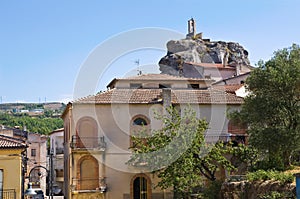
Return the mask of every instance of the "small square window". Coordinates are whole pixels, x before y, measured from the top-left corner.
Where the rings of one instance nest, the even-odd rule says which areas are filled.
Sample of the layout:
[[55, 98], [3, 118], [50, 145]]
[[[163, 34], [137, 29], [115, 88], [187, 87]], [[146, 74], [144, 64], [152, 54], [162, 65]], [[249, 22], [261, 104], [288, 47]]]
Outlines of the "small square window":
[[194, 89], [199, 89], [199, 87], [200, 89], [199, 84], [189, 84], [188, 87]]
[[36, 157], [36, 149], [31, 149], [31, 155], [32, 157]]

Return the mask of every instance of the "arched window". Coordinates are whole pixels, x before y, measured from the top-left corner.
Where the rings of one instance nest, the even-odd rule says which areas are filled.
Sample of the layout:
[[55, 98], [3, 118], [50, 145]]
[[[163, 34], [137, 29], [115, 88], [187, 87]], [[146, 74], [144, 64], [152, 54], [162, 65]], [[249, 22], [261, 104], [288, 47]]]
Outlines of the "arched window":
[[78, 137], [77, 147], [84, 148], [94, 148], [98, 146], [98, 128], [97, 123], [93, 118], [89, 117], [82, 117], [77, 123], [76, 129], [76, 133]]
[[146, 116], [142, 115], [139, 114], [139, 115], [134, 116], [131, 121], [131, 126], [146, 126], [150, 124], [150, 120]]
[[139, 174], [135, 176], [134, 176], [131, 181], [131, 199], [151, 199], [151, 191], [152, 193], [151, 186], [151, 181], [149, 177], [147, 175], [143, 174]]
[[[150, 129], [150, 121], [146, 116], [142, 115], [137, 115], [133, 117], [131, 121], [130, 134], [130, 136], [134, 136], [133, 135], [140, 137], [141, 139], [146, 138], [143, 136], [145, 136], [149, 133]], [[134, 144], [132, 138], [130, 138], [130, 146], [134, 146]]]
[[99, 187], [99, 166], [98, 162], [94, 157], [90, 155], [87, 155], [83, 157], [78, 161], [77, 169], [78, 169], [77, 175], [78, 183], [77, 185], [79, 190], [94, 190]]
[[133, 125], [145, 126], [148, 125], [147, 121], [143, 118], [139, 117], [133, 120]]

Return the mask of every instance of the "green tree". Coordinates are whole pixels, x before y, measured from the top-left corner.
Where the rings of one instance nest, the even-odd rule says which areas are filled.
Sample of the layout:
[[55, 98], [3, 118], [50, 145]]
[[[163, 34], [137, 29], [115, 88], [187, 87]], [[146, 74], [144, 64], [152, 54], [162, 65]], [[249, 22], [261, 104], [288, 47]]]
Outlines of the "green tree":
[[42, 134], [47, 134], [59, 128], [63, 128], [63, 123], [62, 119], [58, 118], [38, 117], [32, 117], [24, 115], [16, 116], [11, 115], [6, 113], [0, 113], [0, 124], [11, 127], [19, 126], [22, 130], [26, 125], [27, 131], [32, 132], [34, 132]]
[[214, 146], [204, 142], [204, 133], [207, 128], [207, 122], [196, 117], [195, 111], [190, 108], [186, 108], [181, 115], [175, 108], [169, 108], [166, 115], [160, 116], [158, 114], [158, 119], [162, 120], [163, 126], [161, 129], [153, 131], [150, 136], [147, 136], [147, 130], [142, 131], [137, 135], [133, 137], [133, 144], [132, 148], [133, 152], [132, 156], [128, 163], [136, 166], [143, 165], [143, 170], [147, 169], [147, 171], [156, 173], [160, 180], [157, 185], [159, 187], [163, 189], [173, 187], [174, 191], [174, 198], [188, 198], [191, 192], [195, 192], [195, 188], [202, 186], [204, 177], [214, 182], [216, 179], [216, 171], [221, 167], [226, 168], [229, 170], [234, 168], [229, 161], [223, 156], [229, 152], [222, 143], [218, 143]]
[[264, 156], [264, 161], [267, 162], [267, 167], [271, 168], [282, 169], [287, 168], [290, 164], [290, 158], [293, 151], [299, 148], [300, 144], [300, 130], [299, 126], [300, 116], [299, 106], [300, 86], [300, 50], [299, 46], [294, 44], [291, 47], [276, 51], [270, 60], [266, 62], [260, 61], [259, 67], [252, 71], [250, 76], [246, 81], [250, 94], [246, 99], [239, 115], [243, 121], [247, 122], [249, 127], [250, 144], [257, 148]]

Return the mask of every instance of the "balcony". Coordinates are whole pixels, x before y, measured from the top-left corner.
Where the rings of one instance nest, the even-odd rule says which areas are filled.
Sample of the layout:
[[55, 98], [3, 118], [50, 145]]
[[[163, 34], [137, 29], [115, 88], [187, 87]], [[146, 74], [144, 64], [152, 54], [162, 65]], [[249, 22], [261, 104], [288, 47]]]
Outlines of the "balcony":
[[74, 150], [92, 150], [105, 151], [106, 149], [106, 143], [104, 139], [104, 136], [98, 137], [84, 137], [76, 135], [73, 135], [72, 138], [70, 145], [70, 147]]
[[107, 186], [106, 182], [105, 177], [102, 177], [98, 178], [89, 178], [81, 179], [73, 178], [72, 180], [72, 184], [71, 186], [72, 192], [86, 193], [90, 193], [97, 192], [103, 193], [107, 191]]
[[16, 190], [14, 189], [0, 189], [0, 198], [3, 199], [16, 199]]

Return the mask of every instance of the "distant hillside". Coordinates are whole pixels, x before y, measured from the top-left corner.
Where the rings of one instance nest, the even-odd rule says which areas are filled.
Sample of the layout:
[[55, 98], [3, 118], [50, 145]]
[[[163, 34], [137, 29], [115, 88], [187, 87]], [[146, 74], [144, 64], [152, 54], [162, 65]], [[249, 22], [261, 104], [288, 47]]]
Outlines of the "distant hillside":
[[27, 129], [28, 132], [33, 132], [42, 134], [46, 134], [46, 135], [55, 130], [63, 127], [63, 121], [61, 118], [57, 118], [47, 117], [44, 115], [33, 117], [26, 115], [21, 115], [23, 114], [18, 115], [14, 115], [9, 113], [0, 113], [0, 125], [3, 125], [9, 127], [17, 127], [21, 129]]
[[50, 103], [8, 103], [0, 104], [0, 125], [11, 127], [17, 127], [24, 130], [25, 126], [28, 132], [33, 132], [43, 134], [47, 134], [59, 128], [63, 128], [63, 121], [60, 117], [62, 113], [66, 106], [65, 104], [56, 102]]
[[22, 114], [25, 115], [34, 116], [38, 116], [46, 114], [47, 117], [57, 117], [61, 115], [66, 106], [65, 104], [57, 102], [51, 102], [49, 103], [6, 103], [0, 104], [0, 112], [9, 113], [16, 115]]

